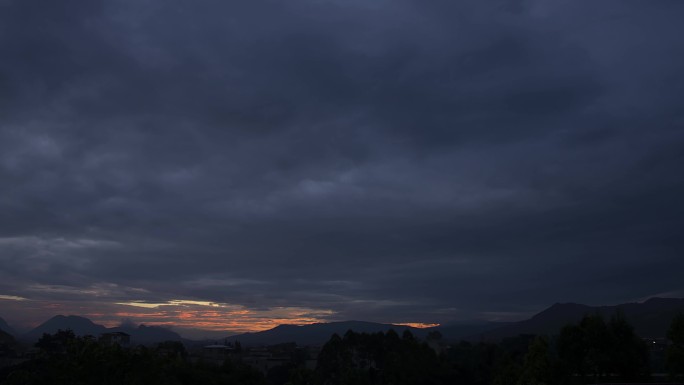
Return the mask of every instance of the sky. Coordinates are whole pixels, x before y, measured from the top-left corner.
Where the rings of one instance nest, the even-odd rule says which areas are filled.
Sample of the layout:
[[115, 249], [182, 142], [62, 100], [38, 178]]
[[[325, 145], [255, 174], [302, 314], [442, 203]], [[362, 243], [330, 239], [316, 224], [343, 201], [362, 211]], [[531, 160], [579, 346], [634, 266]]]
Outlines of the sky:
[[110, 327], [123, 321], [234, 333], [261, 330], [280, 324], [349, 320], [425, 324], [472, 320], [520, 320], [557, 302], [613, 304], [659, 296], [684, 297], [684, 171], [684, 34], [682, 1], [621, 1], [521, 0], [514, 1], [380, 0], [110, 0], [0, 0], [0, 316], [15, 325], [34, 326], [56, 314], [78, 314]]

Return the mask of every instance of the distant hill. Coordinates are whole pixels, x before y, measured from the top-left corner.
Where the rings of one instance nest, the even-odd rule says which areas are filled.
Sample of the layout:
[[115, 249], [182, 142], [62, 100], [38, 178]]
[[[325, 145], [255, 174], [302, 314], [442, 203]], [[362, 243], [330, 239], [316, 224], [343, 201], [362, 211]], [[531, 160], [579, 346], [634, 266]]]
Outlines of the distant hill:
[[600, 314], [607, 320], [618, 311], [621, 311], [639, 336], [655, 338], [665, 336], [672, 320], [677, 313], [684, 313], [684, 299], [666, 298], [652, 298], [642, 303], [630, 303], [611, 306], [590, 306], [572, 303], [561, 304], [557, 303], [527, 320], [514, 323], [488, 331], [472, 334], [469, 339], [474, 340], [482, 339], [487, 340], [497, 340], [522, 334], [557, 334], [562, 327], [570, 323], [576, 323], [587, 314]]
[[393, 329], [399, 334], [408, 329], [418, 338], [425, 338], [430, 331], [439, 331], [445, 340], [454, 342], [460, 340], [481, 341], [479, 340], [494, 341], [523, 334], [557, 334], [563, 326], [580, 321], [587, 314], [601, 314], [607, 320], [617, 311], [621, 311], [634, 327], [637, 334], [643, 337], [664, 337], [674, 316], [679, 313], [684, 313], [684, 299], [660, 298], [653, 298], [641, 303], [630, 303], [612, 306], [591, 306], [573, 303], [555, 304], [527, 320], [508, 323], [485, 322], [479, 323], [458, 323], [423, 329], [397, 325], [357, 321], [322, 323], [298, 326], [292, 325], [282, 325], [266, 331], [236, 335], [226, 338], [230, 342], [239, 341], [246, 346], [268, 345], [291, 342], [295, 342], [299, 345], [319, 345], [324, 343], [335, 333], [342, 335], [348, 330], [371, 333]]
[[0, 331], [2, 331], [13, 336], [15, 336], [17, 335], [15, 331], [10, 327], [4, 319], [0, 318]]
[[[245, 346], [258, 346], [294, 342], [300, 345], [322, 345], [334, 334], [343, 335], [349, 330], [361, 333], [385, 332], [393, 328], [399, 334], [408, 329], [418, 338], [424, 338], [432, 331], [439, 331], [445, 340], [453, 342], [463, 339], [474, 341], [494, 341], [523, 334], [557, 334], [562, 327], [570, 323], [577, 323], [585, 315], [598, 313], [608, 319], [617, 311], [621, 311], [633, 326], [638, 335], [651, 338], [664, 337], [674, 316], [679, 313], [684, 313], [684, 299], [662, 298], [653, 298], [641, 303], [630, 303], [611, 306], [591, 306], [573, 303], [555, 304], [527, 320], [510, 323], [482, 322], [445, 324], [437, 327], [421, 329], [407, 326], [359, 321], [350, 321], [312, 324], [299, 326], [293, 325], [281, 325], [267, 331], [235, 335], [225, 338], [229, 342], [239, 341]], [[126, 326], [109, 328], [96, 324], [84, 317], [58, 315], [22, 336], [23, 340], [34, 341], [41, 337], [43, 333], [54, 333], [59, 329], [71, 329], [78, 335], [88, 335], [98, 336], [105, 332], [121, 331], [131, 335], [132, 344], [150, 344], [168, 340], [190, 342], [181, 338], [179, 334], [166, 328], [154, 326]], [[13, 334], [8, 325], [0, 318], [0, 330]]]
[[[485, 333], [511, 324], [510, 322], [471, 322], [467, 323], [459, 323], [447, 324], [421, 330], [425, 336], [431, 331], [435, 330], [440, 332], [444, 340], [455, 342]], [[424, 335], [418, 335], [422, 337]]]
[[59, 330], [71, 329], [77, 336], [89, 335], [98, 336], [106, 331], [106, 327], [94, 323], [90, 320], [86, 318], [77, 316], [71, 316], [57, 315], [25, 334], [24, 333], [23, 339], [34, 341], [39, 339], [44, 333], [53, 334]]
[[30, 341], [36, 341], [45, 333], [53, 334], [60, 329], [64, 330], [69, 329], [79, 336], [90, 335], [97, 337], [103, 333], [108, 332], [124, 332], [131, 335], [131, 343], [136, 344], [150, 344], [169, 340], [180, 341], [181, 337], [176, 333], [172, 331], [161, 327], [141, 325], [137, 327], [132, 326], [108, 328], [102, 325], [96, 324], [87, 318], [76, 316], [67, 316], [59, 315], [54, 317], [22, 336], [23, 339]]
[[0, 330], [0, 351], [1, 353], [3, 349], [12, 348], [16, 346], [16, 341], [14, 337], [10, 334], [2, 330]]
[[136, 328], [132, 327], [117, 327], [108, 329], [107, 332], [123, 332], [129, 334], [131, 337], [131, 342], [135, 344], [150, 344], [165, 341], [180, 341], [181, 339], [180, 335], [168, 329], [162, 327], [141, 325]]
[[361, 333], [368, 333], [385, 332], [393, 328], [400, 335], [404, 330], [408, 330], [417, 335], [426, 333], [419, 329], [406, 326], [387, 324], [359, 321], [345, 321], [343, 322], [319, 323], [299, 326], [295, 325], [281, 325], [265, 331], [252, 333], [247, 333], [231, 336], [226, 339], [231, 342], [238, 341], [244, 346], [249, 346], [270, 345], [284, 343], [295, 342], [299, 345], [321, 345], [328, 341], [332, 335], [336, 333], [341, 336], [349, 330]]
[[367, 333], [386, 332], [391, 329], [400, 334], [405, 330], [409, 330], [418, 338], [425, 338], [431, 331], [439, 331], [444, 339], [450, 341], [458, 341], [474, 334], [489, 331], [508, 323], [484, 322], [457, 323], [428, 328], [417, 328], [401, 325], [388, 324], [359, 321], [345, 321], [341, 322], [319, 323], [299, 326], [295, 325], [281, 325], [266, 331], [236, 335], [226, 338], [231, 342], [238, 341], [245, 346], [256, 346], [295, 342], [299, 345], [321, 345], [328, 341], [332, 335], [336, 333], [341, 336], [349, 330], [361, 333]]

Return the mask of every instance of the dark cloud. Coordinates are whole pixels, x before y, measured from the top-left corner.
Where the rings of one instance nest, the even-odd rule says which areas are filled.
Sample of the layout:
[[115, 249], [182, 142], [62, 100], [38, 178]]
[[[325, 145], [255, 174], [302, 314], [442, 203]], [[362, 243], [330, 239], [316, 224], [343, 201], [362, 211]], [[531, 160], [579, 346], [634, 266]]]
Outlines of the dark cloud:
[[677, 272], [683, 268], [681, 239], [684, 148], [683, 79], [678, 75], [684, 63], [680, 21], [684, 6], [678, 3], [535, 1], [473, 3], [400, 1], [270, 1], [189, 3], [185, 1], [4, 1], [0, 1], [0, 245], [0, 293], [34, 300], [72, 303], [190, 300], [224, 303], [283, 320], [271, 309], [298, 308], [296, 318], [353, 318], [400, 322], [435, 322], [530, 312], [557, 301], [611, 303], [684, 290]]

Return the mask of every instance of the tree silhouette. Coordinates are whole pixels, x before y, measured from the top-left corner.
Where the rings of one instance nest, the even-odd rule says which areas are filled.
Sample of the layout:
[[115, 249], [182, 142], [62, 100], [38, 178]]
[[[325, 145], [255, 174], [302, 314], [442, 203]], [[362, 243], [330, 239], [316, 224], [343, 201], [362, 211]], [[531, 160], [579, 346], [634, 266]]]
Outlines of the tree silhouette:
[[164, 342], [153, 348], [141, 346], [129, 349], [114, 345], [103, 344], [90, 337], [76, 337], [72, 331], [60, 331], [53, 335], [45, 334], [36, 345], [43, 352], [34, 359], [29, 360], [18, 365], [0, 370], [0, 385], [86, 385], [90, 384], [107, 385], [129, 384], [134, 385], [183, 385], [187, 384], [226, 385], [265, 385], [265, 380], [262, 374], [240, 363], [230, 363], [223, 366], [196, 364], [184, 359], [184, 347], [177, 342]]
[[586, 378], [587, 370], [585, 359], [585, 339], [583, 329], [578, 325], [571, 324], [562, 328], [557, 340], [557, 344], [558, 354], [562, 365], [569, 375], [577, 374], [582, 379]]
[[531, 345], [525, 357], [521, 375], [517, 383], [519, 385], [550, 385], [552, 382], [552, 365], [549, 352], [549, 342], [547, 337], [540, 336], [535, 339]]
[[617, 312], [607, 324], [599, 314], [586, 315], [577, 325], [568, 325], [562, 329], [557, 341], [558, 354], [561, 361], [559, 371], [567, 370], [566, 376], [576, 374], [584, 381], [590, 375], [595, 383], [602, 377], [617, 375], [623, 381], [636, 381], [649, 375], [649, 359], [647, 346], [634, 332], [633, 327], [628, 323], [623, 314]]
[[610, 334], [609, 365], [611, 372], [617, 374], [622, 381], [638, 381], [649, 375], [649, 355], [647, 346], [635, 333], [633, 328], [627, 321], [622, 312], [618, 312], [611, 317], [608, 326]]
[[666, 352], [666, 366], [670, 376], [673, 381], [679, 381], [684, 380], [684, 314], [678, 314], [673, 320], [669, 329], [667, 336], [671, 343]]
[[65, 330], [60, 329], [53, 335], [52, 335], [45, 332], [35, 345], [35, 347], [40, 349], [45, 352], [50, 354], [57, 353], [62, 353], [66, 351], [68, 344], [76, 340], [77, 337], [73, 331], [69, 329]]
[[386, 333], [365, 334], [348, 331], [342, 339], [336, 334], [324, 345], [319, 355], [316, 371], [316, 382], [320, 384], [332, 385], [355, 384], [394, 384], [398, 385], [409, 384], [436, 384], [441, 383], [438, 378], [440, 374], [440, 366], [438, 358], [432, 349], [425, 343], [418, 340], [410, 333], [404, 333], [401, 339], [395, 331], [391, 330]]

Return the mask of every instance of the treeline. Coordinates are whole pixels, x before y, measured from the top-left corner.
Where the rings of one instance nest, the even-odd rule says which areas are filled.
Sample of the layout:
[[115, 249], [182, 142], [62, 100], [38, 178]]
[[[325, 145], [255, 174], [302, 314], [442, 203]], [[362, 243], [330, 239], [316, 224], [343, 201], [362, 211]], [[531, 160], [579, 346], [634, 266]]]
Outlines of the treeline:
[[15, 366], [0, 369], [0, 384], [16, 385], [164, 385], [206, 384], [211, 385], [233, 384], [256, 385], [267, 384], [261, 373], [241, 363], [227, 361], [221, 366], [190, 362], [187, 358], [187, 353], [182, 343], [169, 341], [150, 348], [143, 346], [127, 349], [114, 344], [103, 344], [90, 336], [78, 337], [71, 331], [60, 331], [53, 335], [45, 334], [35, 346], [39, 349], [34, 358]]
[[308, 377], [291, 379], [290, 385], [344, 385], [359, 384], [363, 385], [380, 384], [409, 385], [471, 384], [516, 384], [520, 376], [524, 357], [534, 336], [522, 336], [505, 340], [498, 344], [462, 342], [454, 346], [447, 347], [441, 340], [439, 334], [430, 334], [428, 343], [418, 340], [407, 330], [400, 336], [391, 330], [386, 333], [360, 334], [349, 331], [342, 337], [335, 335], [323, 348], [319, 356], [316, 370], [311, 372]]
[[[271, 369], [266, 375], [240, 362], [239, 358], [225, 361], [223, 365], [212, 365], [189, 361], [184, 345], [177, 342], [166, 342], [150, 348], [141, 346], [128, 349], [101, 343], [90, 337], [78, 337], [69, 331], [61, 331], [53, 335], [44, 335], [36, 345], [38, 351], [31, 360], [0, 370], [0, 384], [35, 385], [146, 384], [305, 385], [430, 385], [453, 384], [480, 385], [567, 385], [609, 382], [647, 382], [651, 380], [652, 363], [649, 345], [638, 337], [622, 315], [616, 314], [607, 321], [598, 315], [587, 315], [579, 323], [566, 326], [555, 337], [524, 335], [494, 343], [460, 343], [449, 346], [436, 331], [431, 333], [425, 341], [417, 339], [408, 330], [400, 336], [393, 330], [371, 334], [348, 332], [343, 336], [334, 335], [321, 349], [315, 370], [305, 368], [306, 357], [293, 356], [292, 361]], [[669, 373], [669, 381], [684, 381], [684, 316], [678, 316], [673, 321], [667, 336], [670, 341], [663, 355], [664, 367]]]
[[442, 383], [445, 378], [435, 351], [426, 344], [418, 341], [407, 329], [400, 338], [395, 331], [391, 330], [386, 333], [366, 334], [360, 334], [350, 331], [345, 334], [343, 338], [334, 335], [329, 342], [324, 345], [319, 356], [314, 378], [311, 382], [323, 384], [401, 384]]
[[[506, 339], [498, 343], [461, 343], [444, 349], [440, 349], [439, 336], [431, 335], [426, 343], [419, 341], [406, 331], [400, 338], [395, 332], [368, 334], [349, 332], [342, 337], [334, 336], [322, 349], [316, 370], [304, 376], [300, 370], [291, 380], [290, 385], [340, 385], [355, 384], [436, 385], [440, 384], [503, 385], [583, 384], [606, 382], [651, 382], [650, 350], [648, 344], [636, 335], [632, 327], [620, 313], [606, 322], [600, 315], [588, 315], [577, 324], [565, 326], [555, 338], [527, 335]], [[680, 316], [673, 321], [668, 337], [671, 342], [666, 351], [666, 365], [672, 381], [684, 380], [684, 317]]]

